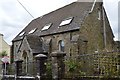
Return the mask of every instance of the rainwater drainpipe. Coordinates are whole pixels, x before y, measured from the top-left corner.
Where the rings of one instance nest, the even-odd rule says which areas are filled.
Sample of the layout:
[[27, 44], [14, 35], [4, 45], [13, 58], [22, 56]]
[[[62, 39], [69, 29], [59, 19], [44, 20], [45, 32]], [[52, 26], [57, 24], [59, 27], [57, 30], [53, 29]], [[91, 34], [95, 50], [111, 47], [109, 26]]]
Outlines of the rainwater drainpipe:
[[103, 21], [103, 28], [104, 40], [104, 47], [106, 50], [106, 43], [107, 45], [106, 36], [106, 32], [105, 19], [105, 15], [103, 6], [102, 5], [102, 9]]

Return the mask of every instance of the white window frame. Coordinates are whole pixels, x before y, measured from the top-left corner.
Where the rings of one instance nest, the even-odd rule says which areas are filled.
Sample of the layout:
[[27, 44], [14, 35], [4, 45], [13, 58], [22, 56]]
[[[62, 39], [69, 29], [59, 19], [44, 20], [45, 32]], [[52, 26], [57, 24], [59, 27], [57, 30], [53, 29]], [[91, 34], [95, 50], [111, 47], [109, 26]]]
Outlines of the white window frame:
[[24, 32], [22, 32], [18, 35], [21, 36], [22, 36], [26, 33]]
[[58, 43], [59, 47], [59, 51], [63, 51], [64, 53], [65, 45], [65, 44], [63, 40], [60, 40]]
[[38, 28], [35, 28], [31, 30], [31, 32], [30, 30], [28, 34], [30, 34], [34, 33], [37, 29]]
[[51, 27], [52, 23], [48, 23], [50, 24], [47, 24], [41, 29], [42, 31], [47, 30]]
[[71, 23], [73, 19], [73, 17], [69, 17], [69, 18], [64, 19], [60, 24], [59, 26], [63, 26]]

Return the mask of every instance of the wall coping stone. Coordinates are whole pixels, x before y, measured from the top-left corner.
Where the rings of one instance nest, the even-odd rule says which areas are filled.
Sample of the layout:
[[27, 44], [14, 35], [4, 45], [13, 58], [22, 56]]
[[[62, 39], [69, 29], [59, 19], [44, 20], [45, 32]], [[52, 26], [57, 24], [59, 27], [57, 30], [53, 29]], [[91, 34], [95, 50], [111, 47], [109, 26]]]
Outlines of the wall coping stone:
[[57, 51], [59, 50], [52, 52], [51, 55], [53, 57], [61, 57], [66, 55], [66, 53], [61, 51]]

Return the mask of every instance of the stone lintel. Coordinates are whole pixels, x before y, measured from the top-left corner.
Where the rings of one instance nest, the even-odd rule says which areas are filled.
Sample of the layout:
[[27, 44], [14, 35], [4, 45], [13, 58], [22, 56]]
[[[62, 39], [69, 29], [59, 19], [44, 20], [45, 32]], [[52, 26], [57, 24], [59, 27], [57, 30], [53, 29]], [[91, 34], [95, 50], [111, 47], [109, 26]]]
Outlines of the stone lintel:
[[22, 59], [18, 59], [18, 60], [13, 61], [17, 63], [19, 62], [23, 62], [23, 60]]
[[47, 56], [43, 54], [39, 54], [34, 57], [37, 59], [47, 59]]
[[67, 54], [65, 52], [59, 51], [54, 51], [56, 52], [52, 52], [51, 56], [54, 57], [63, 57]]

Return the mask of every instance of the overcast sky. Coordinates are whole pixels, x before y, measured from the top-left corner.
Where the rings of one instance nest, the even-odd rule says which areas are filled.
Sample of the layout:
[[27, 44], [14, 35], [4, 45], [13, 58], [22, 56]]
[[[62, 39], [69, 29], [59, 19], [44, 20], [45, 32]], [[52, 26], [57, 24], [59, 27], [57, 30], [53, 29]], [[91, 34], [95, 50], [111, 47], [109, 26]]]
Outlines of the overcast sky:
[[[0, 0], [0, 33], [4, 34], [4, 38], [7, 43], [11, 45], [11, 42], [14, 37], [26, 26], [29, 22], [35, 18], [39, 17], [45, 14], [47, 14], [47, 13], [57, 9], [70, 3], [75, 1], [77, 0], [19, 0], [26, 8], [34, 17], [33, 19], [23, 8], [18, 2], [17, 0]], [[118, 1], [120, 1], [120, 0], [104, 0], [104, 6], [108, 16], [110, 23], [111, 26], [115, 36], [115, 40], [119, 39], [118, 38], [118, 34], [117, 36], [118, 32]]]

